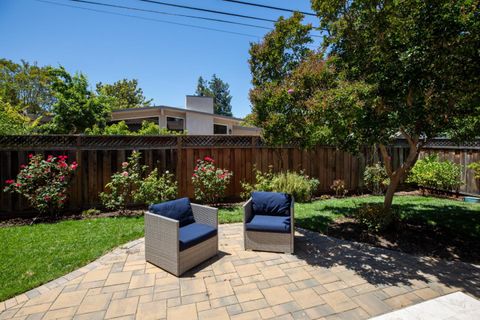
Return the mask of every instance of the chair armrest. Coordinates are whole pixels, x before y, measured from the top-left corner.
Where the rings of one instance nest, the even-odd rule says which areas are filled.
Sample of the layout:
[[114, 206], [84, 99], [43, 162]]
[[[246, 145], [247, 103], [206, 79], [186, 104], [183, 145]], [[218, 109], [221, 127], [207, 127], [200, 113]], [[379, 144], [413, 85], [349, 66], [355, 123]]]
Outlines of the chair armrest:
[[292, 198], [290, 208], [290, 212], [291, 224], [292, 228], [291, 226], [292, 233], [294, 233], [295, 224], [294, 215], [295, 217], [294, 212], [294, 199], [292, 195]]
[[170, 256], [177, 255], [179, 251], [179, 221], [146, 211], [145, 214], [145, 242], [147, 246], [152, 246]]
[[249, 221], [250, 221], [253, 214], [252, 211], [252, 198], [249, 198], [243, 205], [244, 212], [243, 219], [243, 223], [246, 224], [248, 220]]
[[191, 203], [191, 206], [195, 221], [199, 223], [206, 224], [218, 229], [218, 210], [217, 208]]

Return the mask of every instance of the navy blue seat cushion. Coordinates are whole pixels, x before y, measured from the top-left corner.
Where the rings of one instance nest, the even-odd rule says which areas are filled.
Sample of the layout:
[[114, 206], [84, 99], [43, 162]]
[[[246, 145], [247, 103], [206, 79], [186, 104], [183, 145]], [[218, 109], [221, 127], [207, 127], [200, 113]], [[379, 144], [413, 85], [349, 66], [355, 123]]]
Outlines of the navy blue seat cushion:
[[271, 232], [288, 233], [290, 232], [291, 220], [289, 216], [279, 216], [259, 215], [255, 215], [251, 221], [246, 224], [246, 229], [250, 231], [264, 231]]
[[195, 222], [192, 209], [188, 198], [183, 198], [174, 200], [158, 204], [154, 204], [149, 207], [149, 211], [156, 214], [173, 219], [179, 221], [179, 226], [180, 228]]
[[179, 229], [179, 233], [180, 251], [184, 250], [202, 242], [216, 235], [217, 233], [217, 229], [211, 226], [203, 224], [197, 223], [193, 223], [182, 227]]
[[285, 193], [267, 192], [261, 192], [257, 191], [252, 193], [252, 213], [255, 215], [286, 216], [290, 216], [291, 195]]

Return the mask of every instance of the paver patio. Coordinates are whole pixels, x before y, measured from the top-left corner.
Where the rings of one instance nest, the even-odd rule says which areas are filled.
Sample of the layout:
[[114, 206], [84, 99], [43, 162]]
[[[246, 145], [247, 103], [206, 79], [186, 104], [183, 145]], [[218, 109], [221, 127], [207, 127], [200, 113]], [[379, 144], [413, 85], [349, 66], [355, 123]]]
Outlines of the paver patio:
[[139, 239], [117, 249], [85, 267], [31, 291], [0, 303], [0, 319], [179, 319], [183, 320], [196, 319], [365, 319], [396, 310], [456, 291], [462, 291], [474, 297], [480, 297], [480, 267], [460, 262], [450, 262], [405, 254], [327, 237], [314, 232], [298, 229], [296, 237], [296, 255], [243, 251], [242, 224], [220, 225], [220, 254], [179, 278], [175, 277], [152, 265], [145, 262], [143, 239]]

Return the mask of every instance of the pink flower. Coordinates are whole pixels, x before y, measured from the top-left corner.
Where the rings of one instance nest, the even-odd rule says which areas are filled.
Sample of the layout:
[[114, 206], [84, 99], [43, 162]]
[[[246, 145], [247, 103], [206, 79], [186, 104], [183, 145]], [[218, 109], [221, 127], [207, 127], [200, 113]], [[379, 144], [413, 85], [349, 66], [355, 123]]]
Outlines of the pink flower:
[[206, 156], [205, 158], [204, 156], [204, 160], [208, 162], [212, 162], [213, 164], [214, 160], [214, 159], [210, 157]]
[[64, 176], [60, 176], [59, 179], [60, 181], [64, 181], [65, 179], [65, 177]]
[[20, 169], [22, 169], [26, 168], [26, 167], [23, 163], [21, 166], [20, 164]]
[[70, 168], [73, 170], [75, 170], [78, 166], [77, 162], [74, 161], [71, 165]]
[[53, 160], [53, 155], [48, 155], [47, 160], [47, 162], [51, 162], [52, 158]]
[[14, 182], [14, 180], [6, 180], [5, 183], [8, 184], [13, 184]]
[[128, 177], [129, 173], [127, 171], [123, 171], [125, 172], [122, 172], [122, 176], [127, 177]]
[[16, 187], [20, 187], [21, 185], [21, 183], [16, 183], [15, 185]]
[[122, 162], [122, 167], [124, 168], [128, 166], [128, 162]]
[[288, 91], [288, 94], [293, 94], [294, 93], [294, 89], [288, 89], [287, 93]]
[[194, 173], [193, 172], [192, 177], [198, 177], [196, 173]]
[[28, 157], [29, 158], [31, 159], [33, 156], [33, 154], [29, 154]]

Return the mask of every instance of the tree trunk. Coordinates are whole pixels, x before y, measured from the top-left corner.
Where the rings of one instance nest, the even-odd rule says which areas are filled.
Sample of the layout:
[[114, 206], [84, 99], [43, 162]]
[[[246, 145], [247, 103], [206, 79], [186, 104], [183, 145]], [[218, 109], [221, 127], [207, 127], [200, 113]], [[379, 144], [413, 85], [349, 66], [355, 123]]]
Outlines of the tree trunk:
[[391, 159], [388, 155], [387, 149], [384, 145], [380, 144], [379, 146], [384, 162], [387, 173], [390, 178], [390, 183], [387, 189], [384, 200], [384, 207], [386, 210], [390, 210], [392, 205], [394, 195], [396, 191], [398, 186], [410, 168], [414, 165], [418, 158], [419, 153], [421, 149], [421, 144], [419, 144], [419, 138], [417, 137], [413, 138], [406, 133], [405, 131], [401, 130], [403, 134], [407, 140], [410, 148], [409, 153], [407, 157], [400, 167], [395, 170], [394, 171], [391, 163]]

